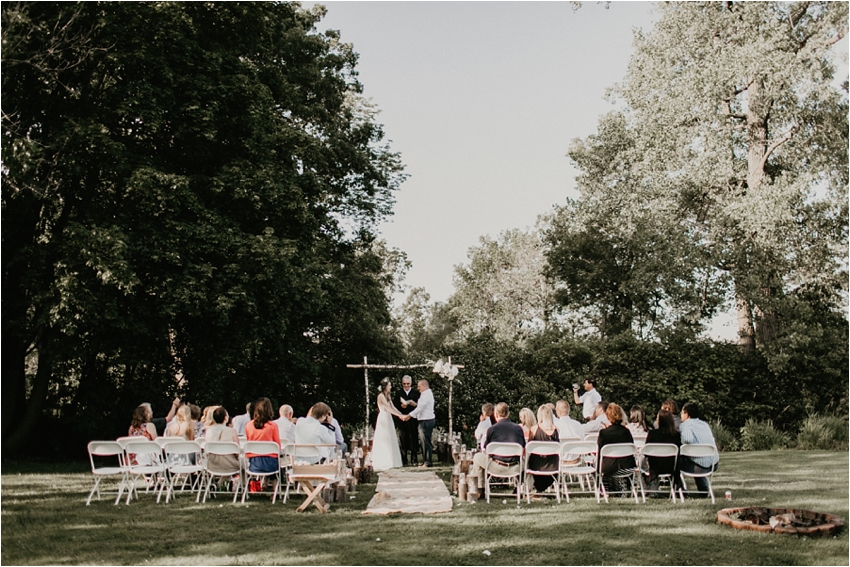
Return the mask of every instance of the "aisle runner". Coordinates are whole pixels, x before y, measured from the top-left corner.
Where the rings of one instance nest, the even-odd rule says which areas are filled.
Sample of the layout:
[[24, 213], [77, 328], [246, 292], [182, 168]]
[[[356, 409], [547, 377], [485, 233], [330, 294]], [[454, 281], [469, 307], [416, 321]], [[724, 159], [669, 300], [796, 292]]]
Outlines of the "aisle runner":
[[370, 502], [363, 514], [376, 514], [385, 515], [393, 513], [431, 513], [452, 512], [452, 499], [443, 481], [438, 478], [436, 474], [430, 471], [414, 471], [398, 469], [392, 469], [380, 473], [375, 495]]

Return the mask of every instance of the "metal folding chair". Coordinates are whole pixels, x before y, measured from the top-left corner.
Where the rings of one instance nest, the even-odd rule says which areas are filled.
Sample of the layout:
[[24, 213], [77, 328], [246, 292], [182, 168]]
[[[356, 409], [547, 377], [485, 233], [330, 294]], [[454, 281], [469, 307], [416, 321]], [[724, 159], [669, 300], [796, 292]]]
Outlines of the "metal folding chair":
[[[99, 501], [101, 496], [100, 484], [103, 479], [109, 477], [119, 477], [119, 482], [116, 492], [115, 506], [119, 503], [127, 481], [128, 469], [125, 459], [124, 447], [116, 441], [92, 441], [88, 445], [92, 473], [95, 478], [94, 486], [86, 501], [86, 506], [90, 505], [92, 497], [96, 492]], [[95, 461], [110, 458], [112, 462], [107, 466]]]
[[[489, 503], [491, 494], [491, 478], [497, 478], [503, 481], [495, 484], [504, 485], [509, 485], [514, 481], [516, 485], [517, 504], [521, 503], [521, 484], [523, 447], [517, 443], [508, 443], [494, 442], [487, 445], [486, 450], [486, 465], [484, 469], [485, 477], [484, 481], [486, 501]], [[511, 458], [513, 457], [519, 458], [516, 464], [506, 468], [509, 470], [496, 472], [491, 468], [495, 464], [494, 459], [499, 460], [499, 458]]]

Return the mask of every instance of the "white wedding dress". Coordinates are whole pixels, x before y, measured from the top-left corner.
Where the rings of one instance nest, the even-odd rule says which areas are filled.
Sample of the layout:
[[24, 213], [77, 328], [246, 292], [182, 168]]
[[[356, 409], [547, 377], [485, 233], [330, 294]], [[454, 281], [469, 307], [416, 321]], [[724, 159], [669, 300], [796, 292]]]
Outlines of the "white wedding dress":
[[395, 428], [391, 412], [388, 408], [382, 406], [381, 400], [378, 401], [379, 411], [375, 429], [371, 453], [373, 469], [377, 471], [381, 471], [402, 466], [402, 459]]

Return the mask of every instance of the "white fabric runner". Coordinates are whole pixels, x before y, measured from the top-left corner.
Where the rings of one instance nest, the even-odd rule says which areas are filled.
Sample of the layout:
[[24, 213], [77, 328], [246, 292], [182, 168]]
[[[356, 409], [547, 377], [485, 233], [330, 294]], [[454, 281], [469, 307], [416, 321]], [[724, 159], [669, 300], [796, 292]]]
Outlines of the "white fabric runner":
[[438, 478], [436, 474], [430, 471], [415, 471], [397, 469], [380, 472], [375, 494], [363, 514], [374, 514], [385, 515], [393, 513], [421, 513], [425, 514], [451, 512], [452, 508], [452, 498], [449, 493], [444, 482]]

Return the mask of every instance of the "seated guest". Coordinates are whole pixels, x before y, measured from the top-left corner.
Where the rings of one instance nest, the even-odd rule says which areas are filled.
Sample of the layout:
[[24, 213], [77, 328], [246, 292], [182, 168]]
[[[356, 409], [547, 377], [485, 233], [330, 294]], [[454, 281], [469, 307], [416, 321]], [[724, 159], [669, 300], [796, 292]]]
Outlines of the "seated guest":
[[[509, 419], [509, 408], [506, 403], [500, 402], [494, 406], [494, 416], [496, 420], [496, 424], [489, 428], [485, 437], [484, 448], [491, 443], [516, 443], [525, 448], [525, 438], [522, 428]], [[520, 466], [520, 457], [514, 456], [505, 456], [493, 455], [490, 471], [495, 474], [510, 474], [516, 472]], [[474, 454], [470, 475], [478, 477], [478, 485], [480, 494], [484, 494], [485, 471], [488, 456], [484, 452]]]
[[[649, 431], [647, 435], [646, 443], [663, 443], [676, 445], [677, 447], [681, 445], [681, 439], [679, 431], [676, 430], [675, 422], [671, 413], [663, 409], [659, 411], [657, 418], [658, 427]], [[677, 486], [679, 482], [677, 471], [674, 470], [675, 457], [646, 457], [645, 464], [647, 469], [644, 474], [647, 482], [653, 490], [657, 488], [656, 478], [661, 474], [673, 474], [673, 481]]]
[[[295, 435], [297, 444], [319, 444], [336, 445], [335, 435], [324, 425], [330, 423], [331, 409], [326, 403], [318, 402], [311, 407], [307, 416], [299, 419], [295, 426]], [[296, 460], [302, 460], [309, 463], [315, 463], [319, 462], [320, 458], [307, 458], [296, 456]], [[322, 454], [325, 459], [330, 455], [329, 451], [323, 449]]]
[[[603, 429], [609, 426], [611, 424], [607, 415], [607, 411], [609, 404], [604, 401], [600, 401], [597, 405], [589, 421], [583, 425], [583, 432], [585, 437], [589, 434], [594, 433], [598, 433]], [[620, 417], [622, 420], [622, 413]]]
[[216, 424], [213, 418], [212, 413], [218, 406], [206, 406], [203, 410], [202, 414], [201, 419], [205, 427], [205, 429]]
[[484, 403], [481, 408], [481, 414], [479, 417], [479, 423], [474, 433], [478, 448], [483, 449], [485, 439], [487, 430], [493, 425], [495, 424], [495, 419], [493, 416], [494, 405], [490, 403]]
[[192, 412], [189, 405], [184, 404], [177, 410], [175, 418], [168, 426], [166, 432], [167, 436], [176, 437], [181, 437], [187, 440], [194, 440], [194, 422], [192, 418]]
[[336, 445], [338, 449], [343, 455], [348, 452], [348, 447], [344, 440], [341, 427], [339, 423], [336, 419], [331, 412], [329, 424], [325, 425], [331, 430], [334, 435]]
[[280, 406], [279, 411], [279, 418], [275, 422], [279, 429], [280, 438], [282, 443], [295, 443], [295, 424], [293, 420], [293, 408], [289, 405], [285, 404]]
[[151, 404], [147, 402], [140, 404], [140, 406], [146, 408], [147, 414], [147, 420], [155, 426], [157, 435], [160, 436], [164, 435], [167, 424], [172, 421], [180, 404], [180, 398], [175, 398], [173, 401], [169, 412], [165, 418], [154, 418]]
[[[212, 418], [213, 425], [207, 427], [205, 431], [205, 440], [208, 442], [226, 442], [239, 443], [238, 435], [232, 427], [228, 427], [226, 423], [229, 417], [224, 407], [220, 406], [211, 406], [212, 410], [209, 412]], [[227, 472], [239, 469], [239, 464], [238, 455], [207, 455], [208, 468], [214, 472]]]
[[194, 404], [189, 404], [191, 411], [192, 418], [194, 425], [194, 439], [204, 438], [204, 435], [206, 426], [201, 419], [201, 411], [200, 407]]
[[530, 439], [532, 429], [536, 424], [537, 422], [533, 412], [528, 408], [521, 408], [519, 415], [519, 419], [524, 435], [526, 442]]
[[[661, 409], [669, 412], [673, 417], [677, 431], [682, 421], [680, 417], [679, 418], [680, 412], [678, 405], [673, 399], [668, 399], [661, 404]], [[652, 425], [655, 427], [659, 427], [657, 422]]]
[[239, 437], [246, 437], [245, 429], [248, 422], [252, 420], [253, 411], [252, 410], [252, 403], [248, 403], [246, 406], [246, 413], [235, 416], [232, 420], [232, 426], [236, 431]]
[[[530, 441], [559, 441], [559, 432], [554, 420], [552, 410], [546, 405], [542, 405], [538, 408], [537, 417], [537, 424], [533, 427]], [[559, 455], [548, 456], [530, 455], [528, 461], [529, 469], [540, 471], [549, 471], [558, 472], [559, 466]], [[557, 477], [551, 476], [533, 475], [535, 491], [539, 493], [543, 492], [553, 484]]]
[[627, 426], [634, 437], [637, 436], [646, 436], [651, 428], [645, 416], [645, 413], [641, 406], [635, 404], [630, 410]]
[[[153, 440], [157, 438], [157, 433], [155, 427], [148, 419], [148, 409], [143, 405], [135, 409], [132, 417], [131, 424], [128, 431], [128, 436], [140, 437], [149, 440]], [[149, 455], [143, 454], [137, 458], [135, 454], [129, 454], [130, 465], [147, 465], [152, 464]]]
[[556, 410], [557, 416], [555, 422], [559, 430], [559, 435], [561, 440], [572, 438], [583, 440], [584, 436], [583, 428], [581, 423], [575, 420], [570, 417], [570, 407], [568, 402], [564, 400], [559, 400], [556, 405]]
[[[706, 444], [716, 447], [715, 439], [709, 425], [700, 419], [701, 415], [700, 410], [697, 404], [689, 402], [682, 407], [681, 414], [681, 424], [679, 428], [682, 444]], [[681, 470], [686, 472], [705, 473], [718, 470], [719, 465], [719, 456], [712, 457], [681, 458], [679, 465]], [[698, 492], [707, 493], [709, 484], [705, 478], [697, 477], [694, 479]], [[707, 496], [706, 493], [699, 496]]]
[[279, 459], [280, 451], [280, 444], [279, 429], [273, 421], [273, 412], [270, 400], [264, 397], [253, 402], [253, 420], [248, 422], [245, 427], [247, 441], [272, 441], [277, 444], [278, 450], [272, 453], [257, 454], [253, 453], [245, 453], [248, 459], [250, 472], [267, 473], [277, 471], [280, 467]]
[[[604, 445], [623, 443], [634, 443], [630, 430], [622, 424], [623, 418], [623, 412], [618, 404], [612, 403], [607, 406], [606, 413], [610, 425], [600, 431], [597, 443], [599, 456]], [[598, 465], [606, 487], [610, 491], [621, 491], [625, 487], [619, 486], [605, 478], [621, 470], [636, 468], [636, 463], [634, 457], [626, 457], [620, 458], [606, 457], [601, 459]]]

